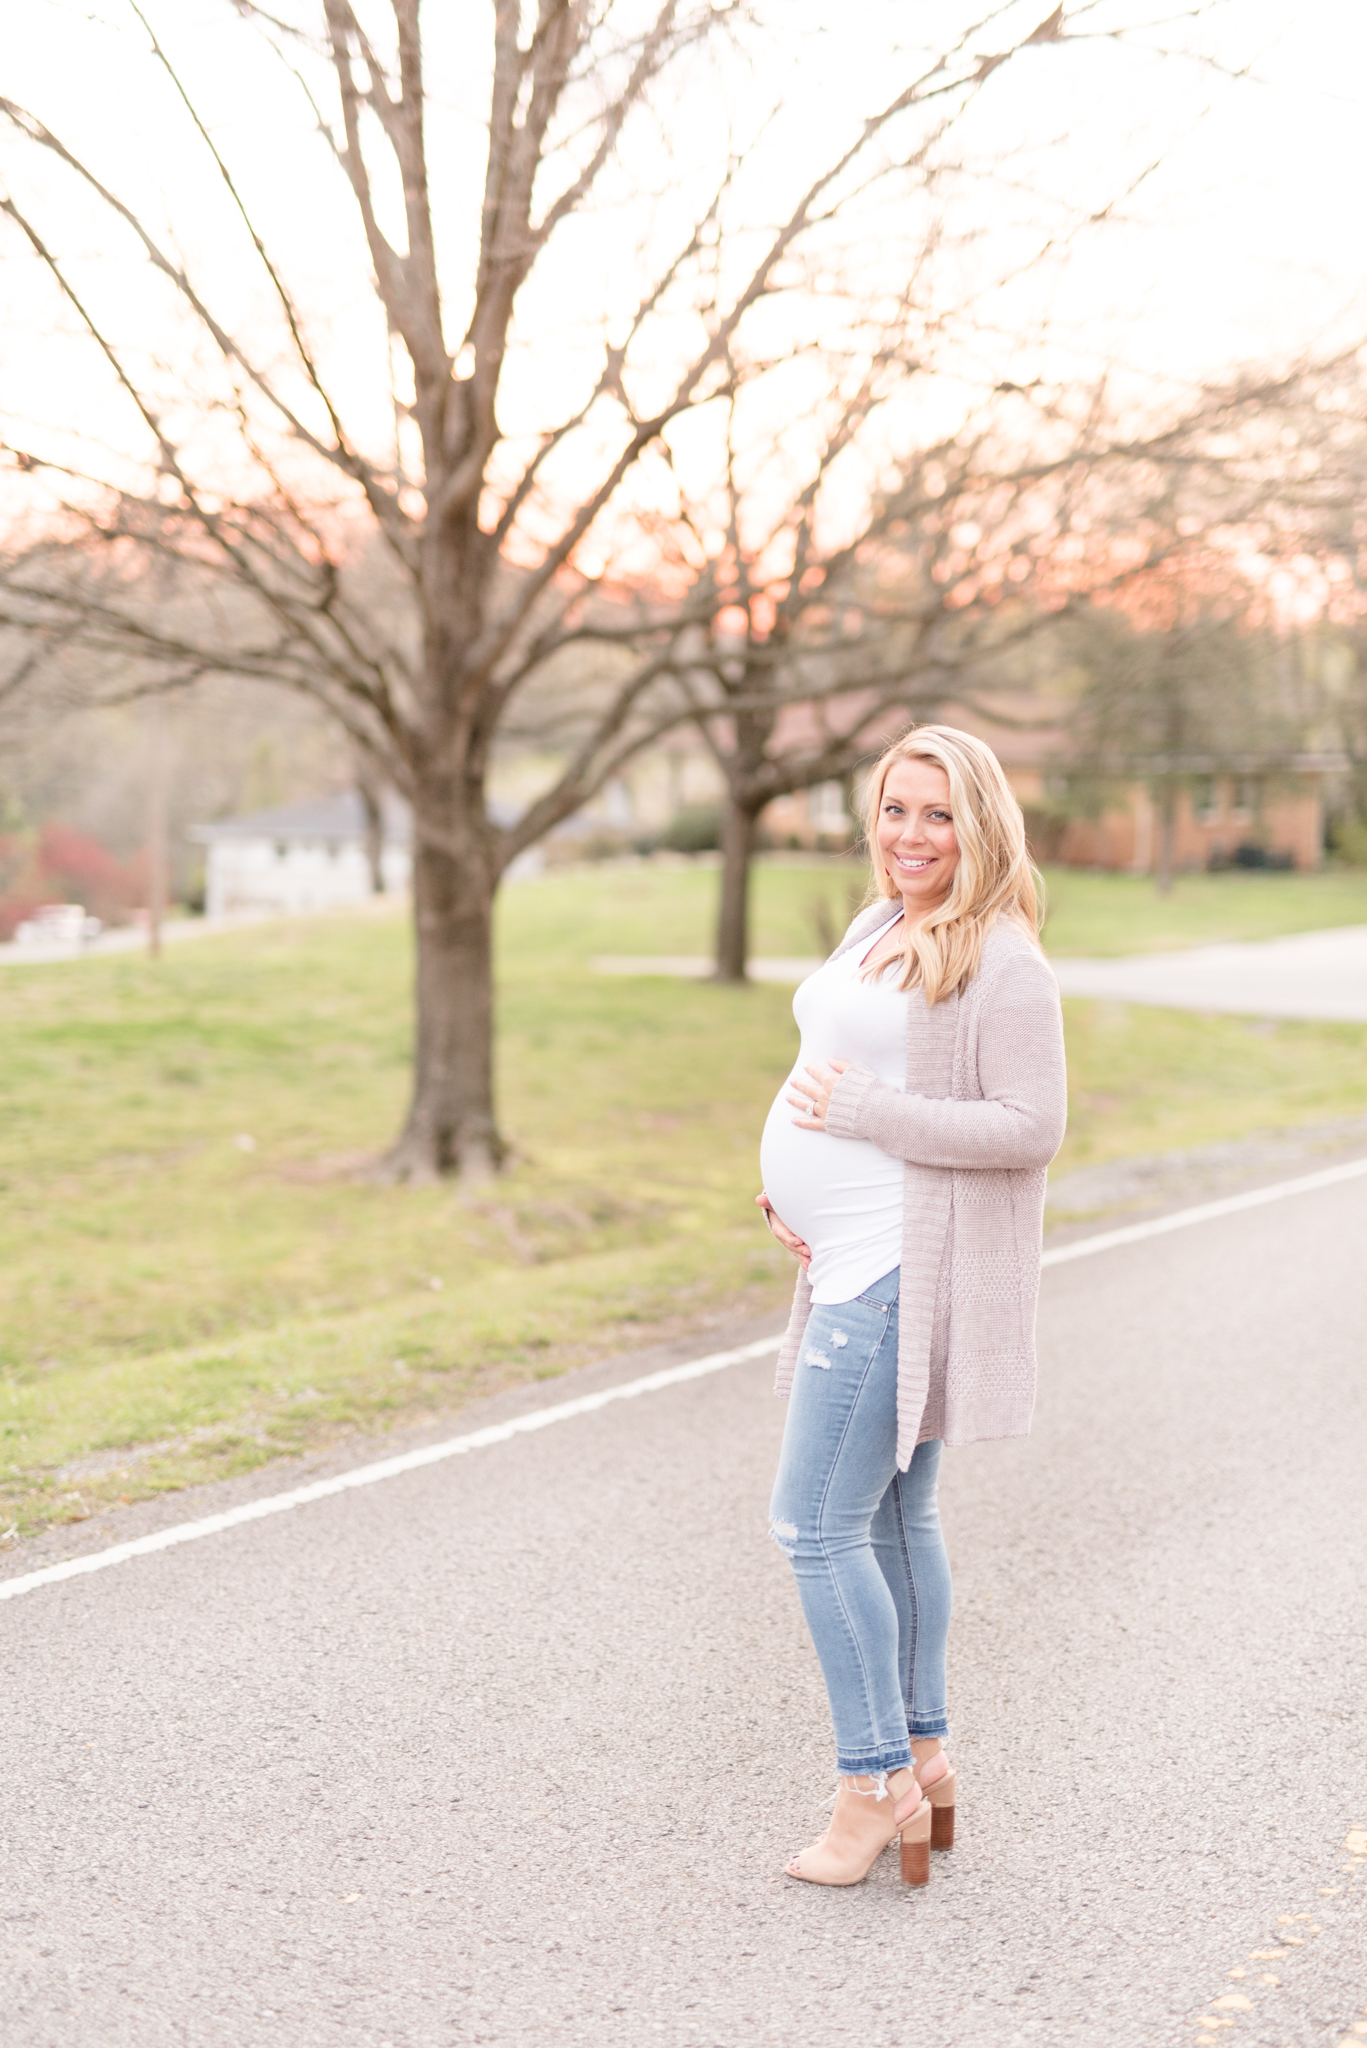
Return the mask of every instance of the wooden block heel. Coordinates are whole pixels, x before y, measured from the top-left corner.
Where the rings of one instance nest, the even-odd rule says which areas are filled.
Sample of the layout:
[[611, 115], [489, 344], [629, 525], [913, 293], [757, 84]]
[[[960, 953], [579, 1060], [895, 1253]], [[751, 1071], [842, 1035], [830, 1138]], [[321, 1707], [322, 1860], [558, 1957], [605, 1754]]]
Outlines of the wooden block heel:
[[900, 1840], [900, 1864], [902, 1882], [912, 1886], [921, 1886], [928, 1883], [930, 1875], [930, 1853], [932, 1837], [932, 1808], [924, 1796], [920, 1805], [910, 1820], [902, 1826]]
[[953, 1847], [955, 1836], [956, 1773], [952, 1767], [932, 1785], [924, 1789], [924, 1795], [929, 1801], [932, 1811], [930, 1843], [934, 1850], [947, 1850]]

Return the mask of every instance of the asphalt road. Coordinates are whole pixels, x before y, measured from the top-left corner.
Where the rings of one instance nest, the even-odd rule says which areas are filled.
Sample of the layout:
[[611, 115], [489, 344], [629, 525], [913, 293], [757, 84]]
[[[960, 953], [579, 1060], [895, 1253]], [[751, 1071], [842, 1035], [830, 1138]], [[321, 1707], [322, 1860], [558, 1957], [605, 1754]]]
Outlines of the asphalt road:
[[[1058, 1266], [1044, 1276], [1041, 1401], [1032, 1440], [950, 1453], [942, 1495], [959, 1596], [951, 1665], [961, 1838], [923, 1893], [903, 1890], [890, 1856], [863, 1888], [829, 1892], [784, 1881], [781, 1862], [817, 1828], [831, 1764], [821, 1687], [786, 1565], [764, 1536], [781, 1417], [764, 1361], [626, 1403], [375, 1486], [0, 1605], [0, 2040], [6, 2048], [424, 2048], [464, 2043], [905, 2048], [1129, 2048], [1187, 2040], [1326, 2048], [1367, 2018], [1367, 1861], [1344, 1848], [1367, 1823], [1367, 1256], [1367, 1179]], [[182, 1520], [206, 1505], [184, 1497], [150, 1512]]]

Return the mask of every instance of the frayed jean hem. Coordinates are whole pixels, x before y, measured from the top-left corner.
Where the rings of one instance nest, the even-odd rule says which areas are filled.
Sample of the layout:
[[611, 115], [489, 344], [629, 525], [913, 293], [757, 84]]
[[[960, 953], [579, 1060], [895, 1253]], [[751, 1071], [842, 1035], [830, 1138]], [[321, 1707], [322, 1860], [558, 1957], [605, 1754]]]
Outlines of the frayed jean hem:
[[909, 1731], [911, 1741], [937, 1739], [947, 1742], [950, 1732], [947, 1717], [941, 1716], [932, 1720], [913, 1719]]
[[880, 1776], [911, 1767], [911, 1756], [909, 1743], [889, 1747], [883, 1751], [858, 1755], [852, 1760], [841, 1754], [837, 1753], [837, 1771], [844, 1776], [868, 1775]]

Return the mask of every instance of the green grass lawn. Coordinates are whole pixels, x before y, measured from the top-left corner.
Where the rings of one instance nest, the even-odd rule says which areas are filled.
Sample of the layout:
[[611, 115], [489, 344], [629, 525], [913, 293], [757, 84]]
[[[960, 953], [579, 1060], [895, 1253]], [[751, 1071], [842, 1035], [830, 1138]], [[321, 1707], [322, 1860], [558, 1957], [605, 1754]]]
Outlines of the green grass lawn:
[[[134, 955], [0, 971], [5, 1050], [0, 1095], [0, 1530], [78, 1518], [125, 1497], [243, 1469], [349, 1428], [451, 1407], [472, 1393], [701, 1323], [730, 1307], [750, 1314], [785, 1297], [790, 1269], [752, 1212], [759, 1126], [796, 1046], [788, 991], [595, 976], [593, 954], [704, 951], [717, 877], [702, 866], [572, 871], [506, 891], [500, 918], [500, 1104], [517, 1163], [492, 1191], [380, 1189], [363, 1176], [402, 1118], [407, 1084], [410, 944], [400, 915], [294, 921], [180, 945], [155, 963]], [[1367, 1108], [1367, 1030], [1350, 1026], [1262, 1025], [1096, 1003], [1067, 1005], [1074, 1112], [1059, 1168]], [[1053, 918], [1070, 951], [1100, 951], [1367, 919], [1367, 879], [1240, 876], [1184, 881], [1165, 905], [1128, 877], [1053, 875]], [[764, 866], [756, 878], [756, 951], [783, 955], [817, 950], [816, 897], [843, 912], [850, 871], [836, 863]]]
[[1165, 899], [1147, 877], [1054, 868], [1045, 872], [1048, 914], [1044, 935], [1047, 950], [1061, 957], [1102, 957], [1173, 950], [1200, 944], [1265, 939], [1307, 930], [1367, 923], [1367, 870], [1344, 870], [1313, 874], [1240, 872], [1181, 876]]

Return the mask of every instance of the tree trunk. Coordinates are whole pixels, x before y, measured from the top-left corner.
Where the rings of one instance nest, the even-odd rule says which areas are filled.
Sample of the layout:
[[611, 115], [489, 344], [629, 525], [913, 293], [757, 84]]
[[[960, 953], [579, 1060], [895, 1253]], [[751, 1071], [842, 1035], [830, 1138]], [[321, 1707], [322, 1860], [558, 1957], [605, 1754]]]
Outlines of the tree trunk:
[[714, 981], [739, 984], [747, 979], [749, 932], [749, 883], [754, 844], [756, 813], [742, 807], [729, 794], [723, 808], [721, 885]]
[[1159, 852], [1156, 880], [1158, 893], [1163, 896], [1170, 894], [1173, 885], [1176, 817], [1176, 788], [1171, 780], [1164, 780], [1159, 797], [1160, 825]]
[[382, 1167], [383, 1178], [428, 1183], [455, 1170], [465, 1182], [488, 1178], [497, 1171], [506, 1153], [495, 1122], [492, 1083], [493, 1027], [492, 919], [497, 874], [490, 855], [479, 796], [461, 807], [453, 802], [448, 779], [425, 779], [414, 795], [413, 891], [416, 945], [416, 1014], [413, 1091], [405, 1129]]

